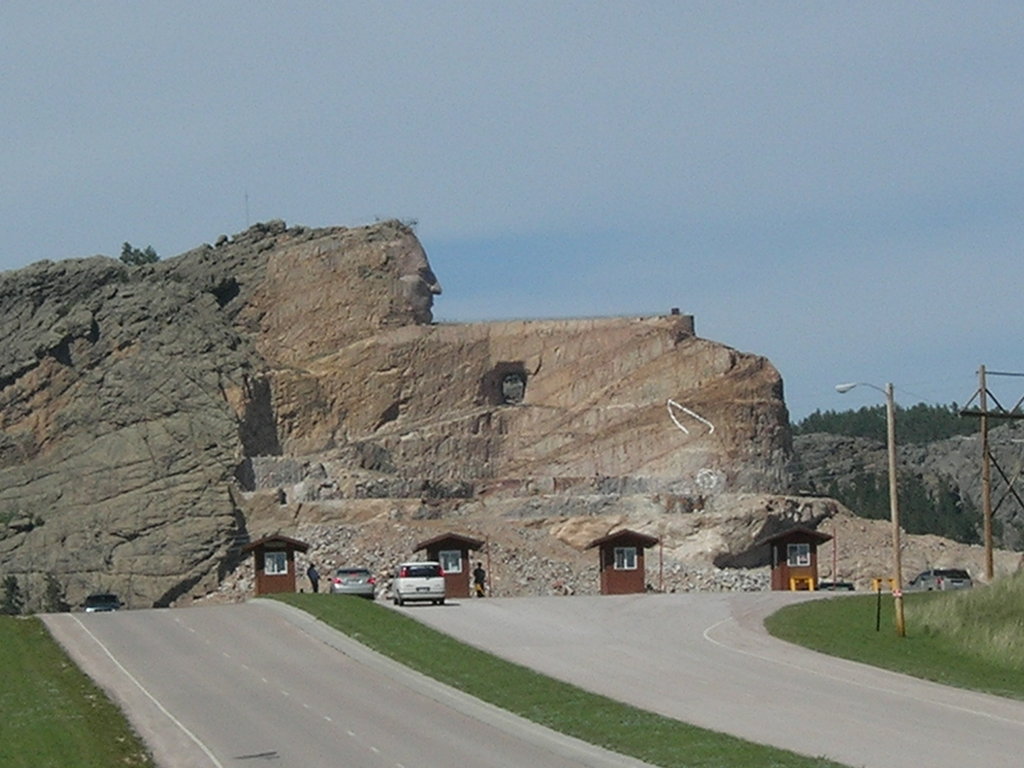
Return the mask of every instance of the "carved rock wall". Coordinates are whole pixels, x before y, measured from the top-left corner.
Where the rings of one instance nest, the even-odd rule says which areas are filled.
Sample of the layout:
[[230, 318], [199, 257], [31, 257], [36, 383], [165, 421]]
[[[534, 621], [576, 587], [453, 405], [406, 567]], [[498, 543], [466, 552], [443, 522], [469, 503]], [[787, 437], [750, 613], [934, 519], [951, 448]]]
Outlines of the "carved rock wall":
[[[329, 454], [358, 444], [377, 469], [406, 476], [480, 483], [484, 479], [642, 477], [679, 492], [774, 490], [784, 486], [789, 442], [778, 374], [766, 361], [690, 335], [688, 318], [667, 316], [632, 319], [521, 322], [402, 328], [347, 347], [310, 363], [306, 370], [273, 371], [270, 375], [282, 453], [289, 455]], [[510, 375], [521, 382], [522, 400], [505, 402], [501, 382]]]

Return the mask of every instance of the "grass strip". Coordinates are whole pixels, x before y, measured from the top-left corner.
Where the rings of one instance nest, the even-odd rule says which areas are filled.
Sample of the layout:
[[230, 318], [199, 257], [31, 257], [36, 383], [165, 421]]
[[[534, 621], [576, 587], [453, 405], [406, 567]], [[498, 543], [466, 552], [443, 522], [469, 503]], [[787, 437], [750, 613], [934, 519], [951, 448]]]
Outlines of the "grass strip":
[[4, 672], [0, 695], [0, 766], [7, 768], [106, 768], [114, 766], [153, 768], [154, 764], [145, 748], [119, 710], [95, 684], [69, 659], [38, 618], [0, 617], [0, 667]]
[[1019, 571], [1013, 575], [1002, 578], [982, 588], [942, 593], [942, 598], [915, 603], [909, 615], [915, 626], [925, 633], [939, 635], [967, 654], [990, 662], [994, 665], [1024, 673], [1024, 572]]
[[[845, 596], [791, 605], [767, 618], [765, 624], [769, 632], [778, 638], [828, 654], [952, 686], [1024, 700], [1024, 668], [1016, 654], [995, 652], [983, 639], [989, 615], [977, 608], [997, 596], [992, 587], [956, 593], [937, 592], [905, 594], [906, 637], [900, 638], [895, 631], [892, 597], [883, 594], [880, 604], [877, 595]], [[974, 641], [966, 642], [962, 637], [969, 632]], [[1021, 626], [1019, 613], [1014, 619]]]
[[283, 594], [274, 597], [299, 608], [380, 653], [462, 691], [552, 729], [663, 768], [840, 768], [841, 764], [821, 758], [808, 757], [690, 725], [633, 707], [555, 680], [462, 643], [400, 613], [359, 598], [311, 594]]

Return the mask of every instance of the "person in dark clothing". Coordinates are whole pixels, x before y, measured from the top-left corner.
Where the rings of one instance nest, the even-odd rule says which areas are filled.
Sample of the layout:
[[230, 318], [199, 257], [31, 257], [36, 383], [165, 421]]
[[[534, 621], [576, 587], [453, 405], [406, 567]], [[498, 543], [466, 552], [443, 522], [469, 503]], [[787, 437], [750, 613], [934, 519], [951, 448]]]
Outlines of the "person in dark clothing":
[[315, 566], [315, 564], [311, 563], [308, 568], [306, 574], [311, 584], [313, 593], [318, 593], [319, 587], [319, 574]]
[[485, 597], [485, 591], [486, 573], [481, 562], [477, 562], [472, 574], [473, 578], [474, 592], [477, 597]]

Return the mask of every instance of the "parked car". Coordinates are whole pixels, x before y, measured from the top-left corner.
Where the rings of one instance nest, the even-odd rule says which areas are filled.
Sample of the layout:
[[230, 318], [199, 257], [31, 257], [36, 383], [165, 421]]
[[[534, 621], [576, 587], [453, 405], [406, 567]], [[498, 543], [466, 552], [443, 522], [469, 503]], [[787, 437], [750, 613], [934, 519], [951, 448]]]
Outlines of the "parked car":
[[820, 581], [817, 586], [817, 590], [830, 591], [854, 591], [855, 586], [852, 582], [846, 581]]
[[88, 613], [95, 612], [109, 612], [119, 610], [123, 605], [118, 596], [112, 593], [95, 593], [86, 597], [83, 603], [84, 611]]
[[343, 567], [337, 569], [331, 580], [330, 589], [331, 594], [353, 595], [363, 597], [371, 600], [375, 598], [376, 580], [369, 569], [362, 567]]
[[923, 572], [910, 581], [909, 587], [914, 590], [925, 591], [963, 589], [972, 587], [973, 583], [969, 573], [963, 569], [931, 569]]
[[446, 587], [443, 570], [439, 562], [433, 561], [404, 562], [397, 566], [392, 585], [393, 604], [400, 606], [407, 602], [416, 601], [429, 601], [436, 605], [444, 604], [446, 593]]

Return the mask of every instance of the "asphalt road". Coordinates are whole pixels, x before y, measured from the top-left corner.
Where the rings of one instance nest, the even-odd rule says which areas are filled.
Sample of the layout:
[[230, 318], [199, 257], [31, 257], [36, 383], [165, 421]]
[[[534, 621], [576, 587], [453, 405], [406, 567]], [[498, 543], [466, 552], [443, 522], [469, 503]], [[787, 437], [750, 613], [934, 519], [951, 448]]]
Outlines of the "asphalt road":
[[851, 766], [874, 768], [1014, 768], [1024, 765], [1024, 703], [963, 691], [811, 652], [771, 638], [762, 628], [762, 618], [786, 603], [816, 597], [795, 593], [705, 593], [555, 598], [464, 599], [442, 607], [420, 606], [397, 609], [468, 643], [579, 686], [681, 720], [808, 755], [822, 755]]
[[453, 691], [371, 653], [306, 615], [274, 601], [256, 601], [241, 605], [91, 614], [51, 614], [43, 620], [76, 662], [119, 702], [163, 768], [221, 768], [267, 764], [282, 768], [440, 768], [455, 765], [476, 768], [615, 768], [644, 765], [548, 731]]

